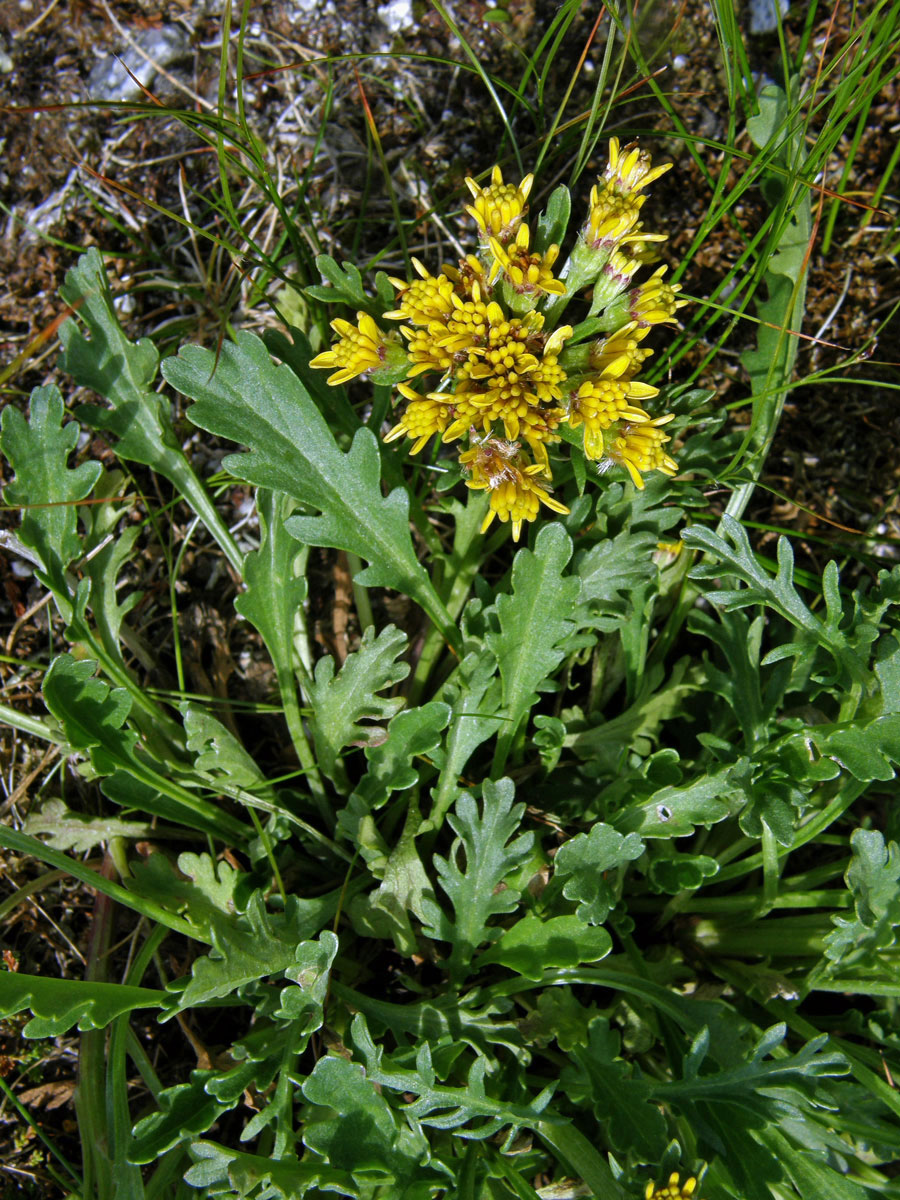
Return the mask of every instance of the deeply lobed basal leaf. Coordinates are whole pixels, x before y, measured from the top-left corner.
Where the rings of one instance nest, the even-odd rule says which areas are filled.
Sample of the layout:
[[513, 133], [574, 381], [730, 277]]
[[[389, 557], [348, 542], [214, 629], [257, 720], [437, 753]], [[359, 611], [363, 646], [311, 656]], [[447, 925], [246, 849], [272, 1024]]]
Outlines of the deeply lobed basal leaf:
[[382, 495], [380, 455], [375, 437], [368, 429], [358, 429], [349, 452], [342, 452], [322, 415], [295, 374], [286, 366], [273, 363], [263, 343], [251, 333], [239, 333], [235, 342], [226, 342], [218, 355], [197, 346], [184, 347], [176, 358], [165, 361], [162, 372], [170, 383], [195, 401], [188, 414], [198, 426], [250, 449], [226, 458], [226, 468], [250, 483], [282, 492], [319, 513], [315, 516], [292, 516], [285, 526], [301, 543], [342, 548], [370, 563], [356, 579], [365, 586], [392, 587], [413, 597], [442, 625], [451, 626], [440, 599], [414, 551], [409, 524], [409, 501], [405, 490], [396, 488], [386, 497]]
[[484, 781], [481, 812], [474, 798], [468, 792], [461, 795], [448, 821], [457, 835], [448, 857], [434, 856], [441, 886], [453, 905], [455, 915], [452, 919], [431, 900], [424, 906], [430, 923], [425, 931], [427, 935], [452, 944], [449, 967], [455, 975], [465, 970], [478, 946], [497, 937], [500, 931], [486, 924], [492, 916], [512, 912], [518, 904], [518, 894], [514, 889], [498, 890], [506, 877], [527, 858], [533, 842], [533, 833], [517, 834], [524, 805], [513, 803], [515, 789], [511, 780]]

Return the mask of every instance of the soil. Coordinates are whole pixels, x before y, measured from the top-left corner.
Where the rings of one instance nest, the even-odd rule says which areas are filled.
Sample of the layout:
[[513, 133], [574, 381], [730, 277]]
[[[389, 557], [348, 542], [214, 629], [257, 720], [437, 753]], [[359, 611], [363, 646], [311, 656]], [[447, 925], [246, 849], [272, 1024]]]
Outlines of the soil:
[[[202, 113], [216, 108], [222, 17], [217, 3], [188, 0], [0, 0], [0, 111], [3, 115], [0, 185], [0, 367], [3, 402], [24, 406], [32, 387], [56, 381], [70, 399], [74, 389], [56, 368], [56, 328], [65, 311], [57, 291], [81, 248], [103, 248], [129, 334], [155, 333], [164, 350], [183, 334], [215, 346], [226, 310], [231, 324], [254, 328], [269, 322], [230, 263], [171, 219], [166, 209], [212, 230], [219, 220], [210, 203], [219, 184], [215, 155], [170, 114], [135, 121], [133, 109], [93, 103], [105, 59], [154, 32], [175, 31], [188, 49], [156, 75], [141, 101]], [[391, 30], [384, 5], [346, 0], [255, 3], [245, 39], [248, 117], [289, 187], [302, 173], [322, 248], [338, 257], [367, 263], [393, 241], [390, 197], [369, 188], [379, 169], [362, 99], [369, 107], [388, 169], [407, 215], [459, 206], [465, 175], [489, 168], [503, 129], [460, 43], [433, 8], [415, 8], [412, 26]], [[798, 377], [823, 370], [866, 348], [866, 356], [835, 380], [793, 390], [748, 517], [764, 530], [773, 525], [798, 532], [811, 570], [867, 533], [870, 560], [895, 561], [900, 540], [900, 411], [890, 386], [900, 384], [900, 271], [896, 262], [897, 184], [892, 179], [875, 209], [866, 208], [890, 163], [900, 97], [896, 78], [875, 99], [844, 190], [864, 207], [842, 204], [827, 253], [819, 236], [810, 259], [807, 316], [797, 362]], [[272, 685], [264, 654], [230, 614], [234, 590], [201, 546], [186, 557], [183, 570], [188, 673], [197, 690], [216, 692], [239, 676], [244, 697], [265, 697]], [[686, 0], [655, 5], [638, 35], [676, 92], [685, 127], [714, 141], [724, 135], [728, 117], [726, 92], [711, 65], [718, 55], [705, 3]], [[0, 1075], [35, 1115], [46, 1135], [77, 1159], [72, 1103], [76, 1039], [28, 1043], [16, 1018], [0, 1025]], [[40, 676], [27, 666], [63, 642], [32, 575], [0, 546], [0, 620], [2, 700], [41, 713]], [[62, 880], [55, 882], [53, 923], [33, 900], [18, 907], [6, 931], [8, 967], [81, 978], [93, 898]], [[451, 7], [459, 34], [496, 75], [514, 85], [557, 8], [544, 0], [511, 0], [501, 7], [463, 0]], [[663, 254], [675, 268], [707, 211], [709, 186], [680, 141], [657, 136], [647, 147], [676, 164], [652, 189], [652, 222], [672, 234]], [[12, 1194], [55, 1195], [44, 1148], [5, 1101], [0, 1101], [0, 1162]], [[738, 257], [765, 209], [754, 193], [701, 249], [682, 284], [694, 296], [707, 296]], [[42, 749], [6, 729], [0, 732], [1, 817], [19, 822], [50, 762]], [[339, 656], [355, 636], [345, 561], [323, 555], [314, 566], [320, 587], [314, 606], [319, 640]], [[744, 421], [749, 387], [738, 356], [753, 344], [753, 326], [738, 327], [726, 347], [697, 377]], [[596, 6], [584, 5], [567, 31], [557, 63], [573, 65], [587, 46], [587, 68], [566, 113], [586, 110], [606, 28], [595, 29]], [[628, 138], [659, 125], [658, 110], [645, 86], [616, 106], [608, 131]], [[431, 264], [453, 258], [454, 219], [440, 227], [418, 226], [414, 251]], [[192, 1067], [205, 1050], [189, 1029], [166, 1042], [173, 1068]], [[809, 42], [836, 51], [853, 33], [825, 11]], [[778, 40], [771, 34], [751, 41], [754, 69], [777, 77]], [[0, 898], [41, 870], [10, 858]], [[567, 72], [553, 72], [546, 82], [545, 111], [554, 112], [570, 81]], [[185, 429], [186, 443], [206, 470], [214, 469], [219, 453]], [[850, 152], [847, 140], [830, 164], [823, 188], [836, 189]], [[526, 148], [541, 132], [521, 109], [514, 118], [520, 143]], [[232, 524], [248, 511], [249, 496], [238, 488], [225, 498]], [[138, 616], [146, 629], [162, 620], [151, 589]], [[275, 238], [270, 212], [260, 210], [254, 237]], [[801, 12], [785, 22], [790, 45], [803, 35]], [[325, 141], [316, 144], [324, 104], [332, 105]], [[109, 454], [101, 442], [85, 440], [82, 454]], [[606, 142], [601, 139], [592, 169], [601, 170]], [[537, 201], [559, 180], [540, 179]]]

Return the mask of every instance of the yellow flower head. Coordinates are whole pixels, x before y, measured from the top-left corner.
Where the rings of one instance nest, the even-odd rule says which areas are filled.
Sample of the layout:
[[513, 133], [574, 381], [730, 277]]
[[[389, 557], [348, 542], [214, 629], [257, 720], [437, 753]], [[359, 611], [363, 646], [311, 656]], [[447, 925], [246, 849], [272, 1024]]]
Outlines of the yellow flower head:
[[494, 261], [490, 274], [491, 283], [501, 274], [510, 286], [519, 294], [532, 295], [565, 295], [565, 285], [553, 277], [552, 268], [559, 254], [559, 245], [551, 245], [543, 255], [530, 252], [530, 232], [527, 224], [521, 223], [514, 242], [504, 247], [496, 237], [489, 238], [489, 245]]
[[445, 442], [461, 436], [470, 425], [479, 426], [488, 434], [494, 422], [503, 422], [506, 437], [515, 441], [521, 434], [528, 439], [542, 440], [535, 430], [549, 426], [548, 432], [555, 427], [552, 422], [566, 376], [558, 361], [558, 355], [563, 343], [572, 333], [572, 326], [562, 326], [546, 339], [540, 333], [543, 317], [532, 312], [522, 319], [505, 317], [498, 304], [492, 303], [488, 308], [491, 324], [486, 346], [472, 353], [456, 367], [457, 386], [454, 401], [456, 419], [444, 434]]
[[649, 331], [650, 325], [639, 326], [636, 322], [629, 322], [607, 338], [598, 340], [592, 347], [590, 355], [590, 365], [593, 370], [620, 378], [631, 378], [639, 371], [644, 361], [652, 355], [653, 351], [639, 344]]
[[674, 165], [670, 162], [653, 168], [650, 155], [638, 148], [637, 143], [633, 142], [620, 149], [619, 139], [614, 137], [610, 139], [608, 164], [604, 172], [604, 177], [609, 187], [620, 193], [637, 192], [646, 187], [670, 169]]
[[674, 476], [677, 472], [677, 464], [662, 448], [670, 440], [659, 428], [673, 419], [673, 413], [638, 424], [624, 424], [608, 446], [605, 452], [613, 462], [626, 467], [636, 487], [642, 491], [644, 487], [643, 474], [655, 469], [667, 475]]
[[621, 150], [617, 138], [611, 138], [609, 148], [609, 160], [603, 175], [592, 190], [590, 199], [591, 207], [584, 239], [595, 248], [616, 246], [627, 240], [665, 240], [663, 235], [648, 235], [640, 232], [639, 213], [647, 197], [641, 191], [672, 166], [669, 162], [653, 169], [650, 157], [633, 143]]
[[678, 299], [677, 294], [680, 290], [680, 284], [671, 285], [664, 281], [662, 277], [668, 268], [664, 265], [657, 269], [647, 281], [631, 291], [628, 296], [628, 315], [631, 320], [644, 327], [673, 321], [676, 310], [686, 304], [686, 300]]
[[621, 194], [610, 188], [604, 187], [602, 181], [592, 188], [590, 199], [590, 212], [584, 236], [587, 243], [595, 249], [615, 246], [639, 227], [639, 214], [646, 197], [638, 194]]
[[483, 534], [498, 516], [502, 522], [512, 522], [513, 541], [518, 541], [523, 521], [536, 519], [541, 503], [563, 515], [570, 511], [553, 498], [539, 480], [546, 470], [540, 463], [532, 464], [516, 442], [504, 442], [496, 438], [488, 438], [462, 453], [459, 460], [464, 469], [472, 473], [466, 485], [473, 489], [486, 489], [489, 494], [489, 511], [481, 527]]
[[383, 314], [388, 318], [408, 321], [413, 324], [426, 325], [433, 320], [441, 320], [450, 315], [453, 309], [451, 298], [455, 290], [453, 281], [443, 273], [433, 277], [418, 259], [412, 258], [412, 264], [421, 278], [411, 281], [391, 277], [390, 282], [398, 289], [400, 303], [398, 308]]
[[408, 342], [407, 353], [412, 366], [410, 377], [428, 371], [447, 372], [453, 365], [458, 355], [464, 359], [471, 352], [478, 352], [487, 345], [494, 310], [500, 312], [498, 306], [485, 304], [481, 299], [480, 289], [477, 283], [473, 285], [472, 299], [463, 300], [454, 291], [450, 297], [450, 313], [446, 318], [430, 320], [424, 330], [401, 326], [401, 332]]
[[460, 260], [458, 268], [446, 265], [442, 269], [442, 274], [452, 280], [457, 294], [464, 299], [471, 299], [476, 285], [481, 297], [489, 297], [492, 290], [485, 267], [479, 258], [473, 254], [469, 254]]
[[400, 422], [392, 428], [384, 438], [386, 443], [406, 435], [415, 440], [410, 452], [414, 454], [418, 453], [433, 435], [444, 432], [450, 418], [450, 409], [449, 402], [453, 398], [446, 396], [439, 398], [435, 395], [424, 397], [405, 384], [400, 382], [397, 389], [410, 402]]
[[477, 223], [484, 239], [492, 236], [505, 243], [514, 237], [524, 215], [527, 199], [534, 181], [533, 175], [528, 175], [518, 186], [503, 183], [502, 172], [498, 166], [493, 167], [490, 185], [483, 189], [471, 178], [467, 177], [465, 181], [474, 199], [474, 204], [466, 206], [466, 211]]
[[676, 1172], [670, 1175], [667, 1186], [656, 1186], [652, 1181], [647, 1184], [645, 1191], [645, 1200], [691, 1200], [697, 1184], [696, 1178], [691, 1177], [686, 1180], [683, 1185], [679, 1185], [679, 1173]]
[[658, 394], [658, 389], [646, 384], [633, 381], [623, 381], [610, 376], [587, 380], [581, 383], [570, 397], [568, 404], [568, 423], [572, 429], [584, 425], [584, 450], [587, 457], [593, 460], [602, 458], [607, 451], [603, 433], [619, 422], [638, 424], [650, 421], [649, 415], [636, 405], [635, 401], [649, 399]]
[[386, 354], [385, 338], [373, 319], [363, 312], [357, 312], [358, 326], [354, 326], [344, 319], [338, 318], [331, 322], [331, 327], [341, 336], [330, 350], [321, 353], [309, 362], [312, 367], [327, 369], [338, 368], [326, 381], [331, 385], [342, 384], [383, 364]]

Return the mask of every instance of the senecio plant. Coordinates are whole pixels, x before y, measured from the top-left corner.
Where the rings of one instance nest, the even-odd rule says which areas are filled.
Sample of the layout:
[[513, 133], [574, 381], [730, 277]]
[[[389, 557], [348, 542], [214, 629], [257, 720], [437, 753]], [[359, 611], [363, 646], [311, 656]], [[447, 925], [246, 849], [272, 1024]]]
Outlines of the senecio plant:
[[[327, 382], [338, 386], [360, 375], [396, 387], [407, 404], [401, 419], [385, 436], [388, 442], [407, 436], [415, 455], [434, 438], [459, 445], [458, 460], [470, 488], [486, 490], [490, 501], [482, 532], [497, 518], [512, 525], [513, 538], [518, 542], [523, 522], [536, 520], [541, 504], [562, 515], [570, 510], [552, 495], [551, 445], [576, 437], [587, 459], [601, 470], [613, 464], [624, 466], [639, 490], [650, 470], [675, 475], [676, 463], [664, 448], [669, 439], [663, 431], [673, 414], [650, 415], [642, 406], [657, 397], [660, 390], [635, 378], [652, 351], [641, 343], [655, 325], [674, 321], [679, 288], [665, 283], [663, 265], [646, 281], [633, 287], [635, 274], [657, 257], [653, 248], [667, 236], [645, 231], [640, 216], [648, 186], [672, 165], [652, 166], [650, 156], [633, 143], [623, 148], [612, 138], [606, 170], [591, 192], [589, 213], [568, 260], [555, 275], [561, 245], [548, 241], [550, 222], [539, 223], [536, 239], [525, 215], [534, 177], [528, 174], [518, 186], [506, 182], [495, 165], [487, 188], [466, 179], [473, 201], [465, 210], [477, 225], [478, 250], [433, 276], [417, 258], [412, 260], [420, 279], [390, 279], [398, 294], [398, 307], [383, 313], [384, 320], [403, 322], [398, 329], [384, 330], [370, 315], [359, 311], [356, 327], [340, 317], [331, 323], [339, 341], [312, 360], [312, 366], [332, 370]], [[560, 323], [571, 300], [590, 290], [590, 309], [578, 327]]]
[[[676, 383], [661, 396], [639, 378], [653, 327], [673, 323], [681, 300], [651, 260], [662, 237], [641, 225], [647, 188], [666, 168], [614, 140], [584, 222], [569, 232], [570, 192], [557, 187], [538, 221], [526, 221], [532, 181], [469, 183], [479, 244], [455, 266], [407, 280], [376, 273], [372, 295], [357, 268], [320, 255], [296, 323], [182, 348], [161, 362], [154, 342], [125, 336], [97, 249], [87, 251], [65, 278], [62, 369], [78, 383], [73, 413], [52, 384], [1, 414], [6, 504], [23, 515], [3, 554], [18, 552], [57, 607], [53, 626], [13, 676], [35, 703], [26, 714], [0, 701], [0, 718], [48, 749], [12, 797], [0, 844], [28, 876], [6, 872], [0, 910], [15, 915], [38, 888], [79, 887], [74, 930], [86, 930], [84, 970], [20, 922], [0, 963], [0, 1018], [41, 1044], [0, 1085], [26, 1090], [15, 1112], [27, 1115], [36, 1064], [78, 1061], [75, 1097], [83, 1164], [53, 1147], [61, 1193], [85, 1200], [579, 1200], [858, 1200], [898, 1196], [898, 879], [896, 768], [900, 753], [900, 566], [850, 588], [830, 562], [820, 580], [796, 571], [789, 539], [779, 539], [775, 565], [758, 555], [737, 519], [712, 510], [744, 449], [709, 392]], [[183, 450], [188, 423], [230, 449], [210, 491]], [[182, 610], [186, 591], [220, 622], [209, 680]], [[779, 322], [765, 318], [749, 374], [771, 396]], [[765, 161], [774, 187], [796, 177], [789, 142], [777, 138]], [[317, 356], [308, 335], [327, 326], [327, 303], [359, 315], [333, 321], [337, 343]], [[255, 495], [255, 521], [229, 529], [222, 498]], [[784, 276], [766, 276], [773, 301], [796, 293]], [[89, 457], [101, 436], [125, 467]], [[405, 436], [419, 457], [410, 471], [395, 450]], [[186, 398], [177, 422], [168, 397]]]

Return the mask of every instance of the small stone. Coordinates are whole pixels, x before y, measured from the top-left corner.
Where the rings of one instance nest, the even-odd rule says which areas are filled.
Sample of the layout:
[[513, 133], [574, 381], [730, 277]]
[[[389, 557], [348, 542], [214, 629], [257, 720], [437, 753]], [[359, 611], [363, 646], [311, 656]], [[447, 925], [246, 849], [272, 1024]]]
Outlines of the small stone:
[[782, 19], [787, 13], [790, 6], [790, 0], [750, 0], [749, 4], [750, 22], [750, 34], [757, 35], [771, 33], [777, 29], [779, 12]]
[[91, 72], [88, 85], [92, 99], [104, 101], [122, 101], [139, 98], [142, 93], [136, 78], [143, 87], [149, 87], [156, 75], [158, 67], [165, 67], [185, 55], [189, 46], [188, 36], [177, 25], [160, 29], [145, 29], [136, 32], [133, 38], [135, 45], [126, 44], [118, 55], [108, 54], [98, 60]]
[[404, 29], [411, 27], [414, 23], [413, 9], [411, 0], [389, 0], [380, 4], [378, 10], [380, 19], [387, 29], [394, 35]]

